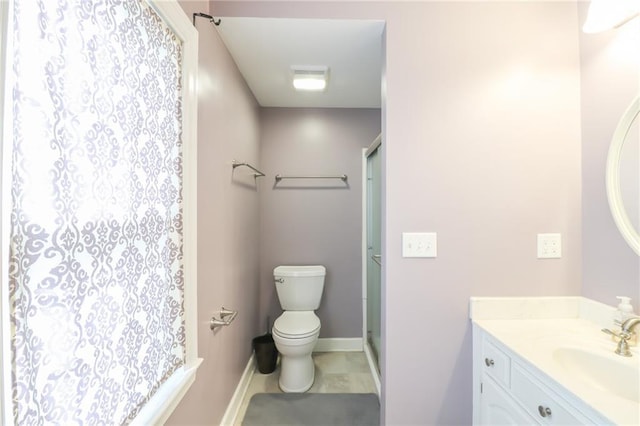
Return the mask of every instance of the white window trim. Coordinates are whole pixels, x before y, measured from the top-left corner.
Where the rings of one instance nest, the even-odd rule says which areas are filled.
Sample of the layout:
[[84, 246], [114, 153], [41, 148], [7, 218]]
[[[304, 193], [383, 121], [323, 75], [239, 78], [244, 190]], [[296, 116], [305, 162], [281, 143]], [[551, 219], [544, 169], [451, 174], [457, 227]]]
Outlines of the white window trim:
[[[8, 280], [5, 276], [8, 271], [8, 255], [5, 251], [9, 238], [5, 235], [8, 228], [8, 218], [5, 209], [10, 205], [6, 203], [11, 198], [5, 186], [8, 181], [9, 174], [5, 166], [6, 155], [5, 150], [4, 137], [11, 141], [8, 126], [3, 125], [0, 134], [0, 186], [1, 190], [0, 211], [0, 307], [0, 424], [11, 425], [13, 421], [11, 414], [11, 409], [5, 402], [11, 394], [9, 376], [5, 381], [5, 373], [11, 368], [9, 352], [10, 348], [9, 340], [10, 332], [9, 324], [8, 295], [4, 294], [4, 289], [7, 284]], [[6, 70], [8, 66], [7, 43], [8, 35], [9, 2], [0, 0], [0, 123], [6, 123], [5, 114]]]
[[[176, 0], [145, 0], [161, 17], [183, 43], [182, 93], [183, 119], [182, 127], [183, 147], [183, 239], [184, 243], [183, 252], [185, 281], [184, 297], [186, 344], [186, 356], [185, 365], [176, 371], [158, 390], [137, 415], [132, 424], [142, 425], [164, 424], [195, 380], [196, 371], [203, 360], [197, 356], [197, 175], [197, 83], [198, 61], [198, 33]], [[4, 249], [8, 246], [8, 216], [4, 213], [10, 204], [10, 193], [5, 186], [10, 182], [5, 160], [6, 154], [4, 140], [10, 140], [10, 126], [2, 126], [4, 130], [0, 134], [0, 162], [2, 169], [0, 176], [0, 188], [2, 188], [2, 223], [0, 227], [0, 241], [2, 245], [0, 264], [0, 341], [2, 350], [0, 352], [0, 424], [13, 425], [13, 419], [10, 398], [11, 394], [9, 373], [10, 366], [10, 335], [8, 305], [8, 296], [3, 291], [8, 281], [6, 277], [8, 257]], [[9, 11], [10, 1], [0, 0], [0, 122], [5, 123], [5, 104], [6, 76], [10, 61], [7, 49]]]

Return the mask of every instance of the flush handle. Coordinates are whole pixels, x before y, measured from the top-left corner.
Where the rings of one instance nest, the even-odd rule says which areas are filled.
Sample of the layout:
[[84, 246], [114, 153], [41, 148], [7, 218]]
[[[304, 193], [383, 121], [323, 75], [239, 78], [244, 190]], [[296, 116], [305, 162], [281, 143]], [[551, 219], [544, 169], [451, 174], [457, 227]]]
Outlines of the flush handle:
[[538, 405], [538, 410], [541, 417], [545, 418], [546, 417], [550, 417], [552, 414], [552, 412], [550, 408], [548, 407], [543, 407], [541, 404], [539, 407]]
[[485, 362], [486, 366], [491, 367], [494, 365], [494, 361], [493, 359], [485, 358]]
[[283, 283], [284, 281], [284, 279], [282, 278], [275, 278], [275, 282], [278, 283]]

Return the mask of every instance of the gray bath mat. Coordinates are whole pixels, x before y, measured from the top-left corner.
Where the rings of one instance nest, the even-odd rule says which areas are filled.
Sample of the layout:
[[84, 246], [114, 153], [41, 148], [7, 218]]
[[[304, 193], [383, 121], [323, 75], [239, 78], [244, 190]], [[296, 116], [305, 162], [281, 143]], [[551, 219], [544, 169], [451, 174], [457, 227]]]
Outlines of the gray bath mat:
[[260, 393], [253, 396], [250, 401], [241, 426], [292, 425], [317, 426], [357, 425], [364, 426], [379, 426], [380, 405], [377, 395], [372, 393], [284, 393], [280, 394]]

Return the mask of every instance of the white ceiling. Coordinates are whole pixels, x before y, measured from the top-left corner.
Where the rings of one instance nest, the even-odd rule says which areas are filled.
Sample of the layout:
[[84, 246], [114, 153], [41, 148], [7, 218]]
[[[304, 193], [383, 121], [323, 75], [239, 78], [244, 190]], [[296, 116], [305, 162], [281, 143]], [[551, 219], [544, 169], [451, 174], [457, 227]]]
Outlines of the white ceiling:
[[[384, 21], [251, 18], [222, 17], [221, 25], [216, 28], [261, 107], [332, 107], [355, 108], [380, 108], [381, 100], [382, 36]], [[329, 66], [328, 88], [323, 92], [296, 92], [293, 88], [291, 66]]]

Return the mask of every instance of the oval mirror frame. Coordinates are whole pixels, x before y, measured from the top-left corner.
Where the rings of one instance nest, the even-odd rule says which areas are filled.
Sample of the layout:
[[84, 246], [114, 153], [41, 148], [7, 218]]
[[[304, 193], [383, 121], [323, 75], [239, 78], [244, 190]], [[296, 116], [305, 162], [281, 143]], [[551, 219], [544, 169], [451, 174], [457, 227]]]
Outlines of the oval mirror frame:
[[620, 178], [620, 165], [622, 152], [625, 140], [631, 129], [631, 127], [640, 114], [640, 94], [632, 102], [623, 115], [617, 126], [612, 139], [608, 154], [606, 170], [606, 184], [607, 196], [611, 212], [617, 227], [625, 240], [639, 257], [640, 255], [640, 230], [635, 227], [625, 209], [623, 202]]

